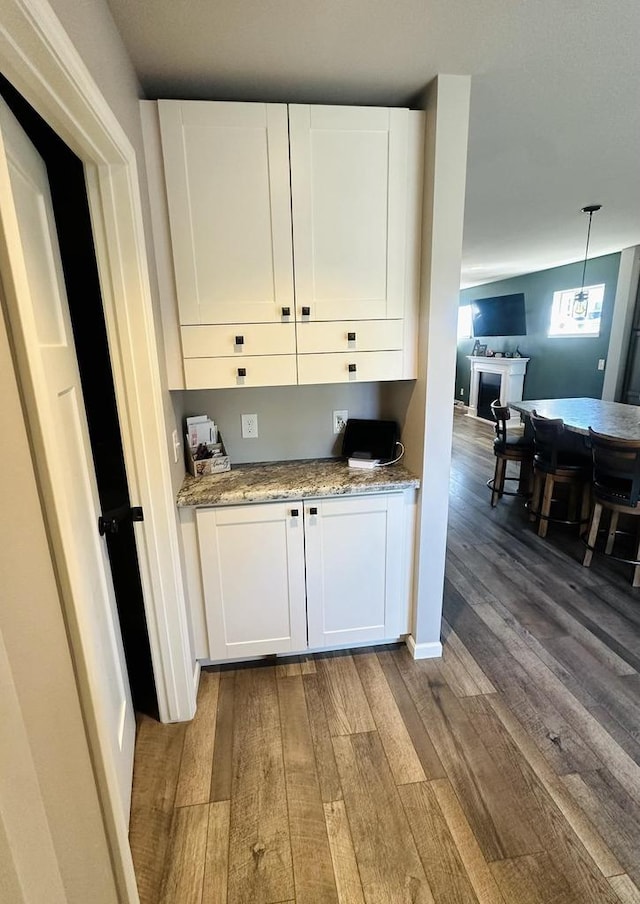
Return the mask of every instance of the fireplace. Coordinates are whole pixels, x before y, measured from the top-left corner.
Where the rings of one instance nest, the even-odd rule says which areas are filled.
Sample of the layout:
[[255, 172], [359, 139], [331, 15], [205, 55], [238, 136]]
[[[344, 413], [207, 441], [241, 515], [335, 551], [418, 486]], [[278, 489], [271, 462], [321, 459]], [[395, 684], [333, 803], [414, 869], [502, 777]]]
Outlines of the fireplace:
[[478, 397], [476, 407], [476, 411], [477, 417], [488, 420], [492, 419], [490, 404], [496, 399], [500, 399], [501, 375], [496, 373], [480, 372], [479, 376]]
[[[490, 403], [497, 399], [504, 405], [522, 400], [524, 376], [529, 358], [504, 358], [467, 356], [471, 366], [471, 380], [468, 416], [491, 420]], [[516, 411], [511, 419], [512, 426], [520, 423], [520, 416]]]

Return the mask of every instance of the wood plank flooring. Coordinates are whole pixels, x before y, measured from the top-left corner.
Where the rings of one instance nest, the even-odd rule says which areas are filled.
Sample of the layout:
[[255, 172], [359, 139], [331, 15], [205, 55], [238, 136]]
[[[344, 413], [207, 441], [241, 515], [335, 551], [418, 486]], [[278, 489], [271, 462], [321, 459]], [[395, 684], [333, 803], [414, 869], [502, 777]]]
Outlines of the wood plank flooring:
[[401, 644], [202, 673], [197, 717], [191, 724], [164, 726], [142, 717], [138, 725], [130, 838], [142, 904], [500, 904], [640, 904], [640, 591], [631, 588], [631, 568], [595, 557], [591, 569], [581, 568], [583, 546], [569, 529], [550, 525], [547, 539], [538, 538], [518, 498], [505, 498], [492, 510], [485, 482], [493, 470], [490, 426], [456, 415], [441, 660], [414, 662]]

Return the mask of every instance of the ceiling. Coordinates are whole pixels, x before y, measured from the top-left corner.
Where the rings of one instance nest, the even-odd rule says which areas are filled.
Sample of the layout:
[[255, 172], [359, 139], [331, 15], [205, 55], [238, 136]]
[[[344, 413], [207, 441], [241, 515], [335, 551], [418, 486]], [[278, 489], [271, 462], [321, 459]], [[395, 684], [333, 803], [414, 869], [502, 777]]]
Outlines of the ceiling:
[[107, 0], [147, 98], [196, 98], [400, 106], [414, 104], [423, 87], [438, 73], [471, 74], [472, 82], [462, 281], [464, 287], [583, 259], [588, 219], [579, 208], [594, 202], [604, 206], [593, 218], [590, 258], [640, 243], [640, 2], [631, 0], [352, 0]]

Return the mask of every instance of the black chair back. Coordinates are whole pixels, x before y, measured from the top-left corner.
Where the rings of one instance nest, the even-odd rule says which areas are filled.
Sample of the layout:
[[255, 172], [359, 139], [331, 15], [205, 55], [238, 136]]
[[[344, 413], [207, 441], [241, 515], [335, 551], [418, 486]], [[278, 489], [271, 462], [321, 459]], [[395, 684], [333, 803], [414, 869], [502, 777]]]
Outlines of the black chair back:
[[589, 428], [593, 463], [593, 485], [596, 495], [615, 503], [635, 507], [640, 499], [640, 441], [621, 439], [598, 433]]
[[555, 470], [558, 465], [558, 453], [564, 432], [564, 423], [562, 419], [543, 418], [534, 411], [529, 415], [534, 434], [535, 454], [541, 457]]
[[511, 418], [510, 410], [507, 406], [503, 406], [498, 398], [490, 406], [493, 417], [495, 421], [495, 431], [498, 442], [506, 443], [507, 437], [507, 421]]

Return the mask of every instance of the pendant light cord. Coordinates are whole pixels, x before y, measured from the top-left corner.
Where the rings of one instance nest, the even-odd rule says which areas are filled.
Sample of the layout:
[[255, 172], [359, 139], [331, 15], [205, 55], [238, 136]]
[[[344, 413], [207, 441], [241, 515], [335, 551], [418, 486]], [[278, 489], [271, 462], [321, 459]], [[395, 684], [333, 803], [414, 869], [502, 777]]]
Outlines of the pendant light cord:
[[598, 204], [592, 204], [594, 205], [589, 205], [582, 208], [582, 212], [589, 214], [589, 220], [586, 243], [584, 263], [583, 264], [582, 283], [580, 293], [582, 295], [584, 291], [588, 254], [593, 213], [601, 209], [602, 205]]
[[581, 293], [584, 289], [587, 262], [590, 237], [591, 225], [592, 221], [593, 211], [589, 211], [589, 220], [587, 236], [585, 252], [585, 257], [583, 265], [582, 281], [581, 288]]

